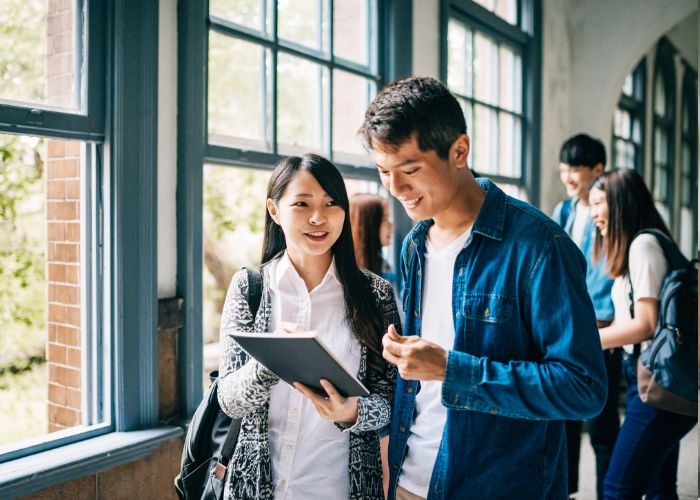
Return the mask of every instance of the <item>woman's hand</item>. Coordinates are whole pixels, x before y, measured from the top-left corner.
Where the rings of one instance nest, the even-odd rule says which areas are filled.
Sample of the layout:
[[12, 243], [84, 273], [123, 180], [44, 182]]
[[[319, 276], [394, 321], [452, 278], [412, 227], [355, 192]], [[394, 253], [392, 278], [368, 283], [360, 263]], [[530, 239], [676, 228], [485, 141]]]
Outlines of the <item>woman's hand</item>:
[[298, 382], [294, 382], [294, 387], [314, 405], [318, 413], [322, 418], [351, 426], [356, 422], [358, 415], [358, 398], [354, 397], [346, 398], [340, 395], [332, 384], [325, 379], [321, 379], [320, 383], [327, 394], [327, 397], [322, 396], [307, 386]]
[[273, 333], [277, 334], [282, 333], [301, 333], [307, 331], [303, 327], [294, 322], [282, 321], [280, 325]]

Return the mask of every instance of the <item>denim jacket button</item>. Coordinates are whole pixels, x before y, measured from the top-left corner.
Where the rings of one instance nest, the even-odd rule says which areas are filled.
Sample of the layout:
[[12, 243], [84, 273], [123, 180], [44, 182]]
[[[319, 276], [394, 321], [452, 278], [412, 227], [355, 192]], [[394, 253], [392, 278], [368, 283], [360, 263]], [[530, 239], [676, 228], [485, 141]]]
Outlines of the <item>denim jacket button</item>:
[[402, 433], [404, 433], [406, 431], [406, 427], [402, 425], [402, 426], [399, 427], [399, 431]]
[[410, 387], [407, 387], [406, 391], [407, 393], [411, 393], [413, 392], [413, 388], [409, 386]]
[[491, 408], [490, 410], [490, 414], [495, 415], [497, 415], [499, 413], [497, 408]]

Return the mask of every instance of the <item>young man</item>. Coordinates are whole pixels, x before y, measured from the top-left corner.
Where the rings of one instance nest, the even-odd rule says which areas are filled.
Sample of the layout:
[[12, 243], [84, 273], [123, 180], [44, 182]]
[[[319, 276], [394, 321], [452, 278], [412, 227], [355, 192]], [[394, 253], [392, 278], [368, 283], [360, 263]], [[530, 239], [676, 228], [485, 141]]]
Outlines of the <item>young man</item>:
[[585, 286], [585, 258], [559, 225], [530, 205], [509, 197], [487, 179], [475, 180], [467, 165], [470, 143], [461, 107], [446, 87], [433, 78], [408, 78], [387, 85], [369, 106], [360, 132], [366, 147], [372, 151], [384, 186], [402, 203], [409, 216], [418, 222], [402, 246], [401, 271], [404, 283], [405, 337], [398, 336], [391, 326], [383, 339], [385, 358], [398, 366], [399, 371], [390, 434], [389, 464], [391, 473], [389, 498], [406, 499], [512, 498], [527, 499], [565, 498], [567, 492], [564, 420], [589, 418], [599, 413], [606, 397], [605, 371], [592, 305]]
[[[586, 278], [587, 287], [593, 303], [598, 327], [605, 327], [611, 323], [614, 313], [611, 294], [613, 281], [606, 273], [604, 260], [593, 263], [592, 255], [595, 238], [595, 226], [590, 216], [590, 206], [588, 200], [588, 190], [593, 180], [604, 171], [606, 160], [606, 152], [602, 142], [585, 134], [578, 134], [568, 139], [561, 147], [559, 173], [569, 198], [557, 205], [552, 216], [565, 230], [581, 250], [588, 263]], [[620, 426], [618, 410], [619, 402], [619, 384], [622, 366], [621, 349], [605, 350], [604, 359], [608, 381], [608, 395], [606, 403], [600, 414], [588, 421], [587, 426], [591, 444], [596, 456], [596, 471], [598, 498], [602, 498], [603, 484]], [[566, 421], [568, 472], [568, 490], [570, 495], [578, 491], [578, 476], [582, 420]]]

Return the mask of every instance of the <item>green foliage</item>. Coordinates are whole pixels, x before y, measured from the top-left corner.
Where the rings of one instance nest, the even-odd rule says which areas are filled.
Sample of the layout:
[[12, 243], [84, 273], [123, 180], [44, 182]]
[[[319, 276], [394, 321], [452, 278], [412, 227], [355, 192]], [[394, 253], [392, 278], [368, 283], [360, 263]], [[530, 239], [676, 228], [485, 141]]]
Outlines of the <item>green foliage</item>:
[[43, 352], [45, 340], [45, 277], [44, 230], [45, 226], [43, 168], [39, 153], [43, 145], [43, 141], [20, 136], [0, 135], [0, 329], [4, 332], [0, 337], [0, 370], [9, 365], [15, 366], [18, 358], [31, 358]]
[[31, 102], [43, 102], [44, 98], [46, 35], [46, 0], [15, 0], [9, 1], [3, 0], [0, 4], [0, 39], [3, 47], [0, 51], [0, 98]]

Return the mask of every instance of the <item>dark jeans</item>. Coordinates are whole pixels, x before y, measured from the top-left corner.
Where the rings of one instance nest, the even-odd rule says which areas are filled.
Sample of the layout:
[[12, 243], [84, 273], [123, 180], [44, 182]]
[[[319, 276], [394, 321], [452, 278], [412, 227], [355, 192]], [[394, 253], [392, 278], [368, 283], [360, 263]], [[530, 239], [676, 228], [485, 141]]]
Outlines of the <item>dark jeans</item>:
[[[605, 405], [598, 416], [588, 421], [587, 425], [590, 441], [596, 456], [596, 481], [598, 498], [602, 498], [603, 482], [606, 475], [620, 426], [620, 422], [618, 409], [620, 393], [619, 386], [622, 369], [622, 348], [604, 351], [604, 359], [608, 382], [608, 395]], [[582, 421], [566, 421], [567, 458], [568, 462], [568, 490], [570, 494], [578, 491], [580, 445]]]
[[645, 494], [647, 500], [656, 499], [677, 499], [676, 484], [680, 441], [696, 424], [697, 418], [668, 412], [646, 405], [638, 397], [636, 379], [636, 357], [627, 354], [623, 365], [628, 385], [626, 415], [618, 437], [604, 483], [604, 499], [639, 499]]

